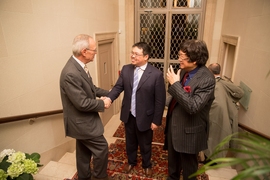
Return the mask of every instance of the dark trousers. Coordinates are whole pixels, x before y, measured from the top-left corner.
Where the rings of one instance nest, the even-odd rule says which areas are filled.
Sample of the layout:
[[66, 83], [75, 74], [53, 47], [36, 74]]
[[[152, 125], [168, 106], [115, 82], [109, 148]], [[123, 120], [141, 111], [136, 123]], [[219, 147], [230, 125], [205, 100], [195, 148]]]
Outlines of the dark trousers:
[[[109, 175], [107, 175], [108, 153], [108, 144], [106, 140], [103, 135], [102, 136], [91, 139], [76, 139], [76, 156], [78, 176], [78, 180], [90, 180], [92, 175], [92, 177], [100, 179], [105, 178]], [[91, 158], [93, 158], [93, 174], [91, 174], [90, 163]]]
[[168, 171], [169, 175], [168, 180], [179, 180], [181, 171], [184, 171], [182, 172], [183, 176], [183, 180], [192, 180], [196, 180], [196, 177], [191, 178], [189, 179], [188, 176], [194, 173], [198, 170], [198, 163], [197, 154], [191, 154], [183, 153], [175, 151], [174, 147], [173, 146], [172, 139], [171, 126], [171, 122], [170, 124], [171, 119], [169, 120], [168, 133], [168, 159]]
[[142, 167], [145, 168], [150, 168], [152, 167], [151, 158], [153, 131], [150, 129], [146, 131], [141, 132], [140, 130], [139, 132], [136, 122], [136, 118], [132, 115], [130, 113], [129, 119], [127, 123], [125, 123], [126, 146], [126, 150], [128, 158], [128, 163], [135, 166], [137, 163], [137, 157], [138, 145], [140, 148], [140, 150], [142, 158]]

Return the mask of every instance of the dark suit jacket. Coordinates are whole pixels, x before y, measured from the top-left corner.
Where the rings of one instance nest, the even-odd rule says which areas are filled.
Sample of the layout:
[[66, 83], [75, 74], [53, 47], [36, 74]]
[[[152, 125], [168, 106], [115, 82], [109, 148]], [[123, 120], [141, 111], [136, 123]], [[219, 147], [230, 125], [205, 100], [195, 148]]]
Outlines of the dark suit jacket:
[[97, 87], [94, 85], [91, 78], [89, 78], [84, 70], [76, 61], [72, 56], [66, 64], [61, 73], [60, 80], [60, 90], [63, 108], [64, 122], [66, 136], [69, 136], [78, 139], [88, 139], [99, 136], [103, 135], [104, 129], [102, 122], [98, 113], [104, 111], [104, 101], [96, 99], [96, 97], [107, 96], [108, 91]]
[[[166, 97], [166, 93], [163, 75], [161, 71], [149, 64], [148, 64], [141, 78], [137, 88], [136, 97], [136, 120], [139, 131], [144, 131], [150, 129], [152, 123], [157, 125], [161, 125], [165, 104]], [[120, 76], [117, 81], [115, 85], [108, 95], [111, 99], [113, 101], [119, 96], [122, 91], [124, 91], [124, 97], [123, 97], [121, 113], [120, 118], [123, 122], [127, 122], [130, 114], [131, 102], [134, 72], [134, 65], [131, 64], [123, 66]]]
[[[199, 69], [192, 79], [189, 82], [187, 86], [190, 86], [192, 92], [186, 92], [180, 83], [181, 82], [176, 82], [169, 87], [168, 91], [178, 102], [175, 107], [172, 113], [171, 121], [172, 140], [174, 149], [179, 152], [184, 153], [196, 154], [202, 150], [207, 149], [207, 143], [209, 128], [209, 111], [214, 98], [215, 79], [212, 73], [204, 66], [199, 68]], [[181, 71], [180, 78], [182, 79], [185, 73], [184, 71]]]

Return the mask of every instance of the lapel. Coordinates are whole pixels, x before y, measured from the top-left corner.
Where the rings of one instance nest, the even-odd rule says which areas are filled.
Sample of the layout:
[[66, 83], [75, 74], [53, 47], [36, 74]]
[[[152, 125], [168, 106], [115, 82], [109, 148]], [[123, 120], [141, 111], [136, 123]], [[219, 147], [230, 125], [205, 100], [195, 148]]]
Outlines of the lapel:
[[[74, 65], [76, 68], [80, 73], [82, 77], [82, 78], [86, 80], [90, 86], [91, 89], [95, 96], [96, 96], [96, 93], [93, 82], [92, 81], [91, 74], [89, 78], [88, 77], [85, 71], [80, 65], [81, 64], [78, 64], [76, 60], [72, 57], [71, 56], [71, 61]], [[89, 73], [90, 75], [90, 72]]]
[[140, 88], [146, 81], [150, 76], [151, 72], [152, 74], [151, 66], [152, 65], [148, 64], [145, 70], [142, 75], [138, 85], [137, 90], [141, 89]]
[[200, 67], [196, 73], [188, 83], [188, 86], [194, 86], [196, 83], [197, 85], [197, 83], [202, 76], [202, 74], [204, 70], [203, 66], [204, 67], [203, 65], [202, 67]]
[[130, 87], [132, 91], [133, 86], [134, 76], [134, 72], [135, 68], [134, 65], [130, 64], [128, 71], [129, 73], [129, 77]]

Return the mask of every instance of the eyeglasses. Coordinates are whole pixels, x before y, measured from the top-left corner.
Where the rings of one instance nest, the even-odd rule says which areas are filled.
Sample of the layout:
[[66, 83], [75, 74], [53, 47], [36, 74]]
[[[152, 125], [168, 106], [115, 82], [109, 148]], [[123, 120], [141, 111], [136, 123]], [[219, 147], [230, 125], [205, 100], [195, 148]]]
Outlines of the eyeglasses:
[[180, 56], [182, 55], [178, 54], [177, 57], [178, 55], [178, 59], [183, 60], [188, 60], [190, 58], [188, 57], [184, 58]]
[[97, 49], [93, 50], [86, 48], [86, 50], [93, 51], [95, 53], [97, 53], [97, 50], [95, 50]]
[[130, 51], [130, 55], [135, 57], [140, 56], [145, 56], [143, 54], [139, 54], [131, 52]]

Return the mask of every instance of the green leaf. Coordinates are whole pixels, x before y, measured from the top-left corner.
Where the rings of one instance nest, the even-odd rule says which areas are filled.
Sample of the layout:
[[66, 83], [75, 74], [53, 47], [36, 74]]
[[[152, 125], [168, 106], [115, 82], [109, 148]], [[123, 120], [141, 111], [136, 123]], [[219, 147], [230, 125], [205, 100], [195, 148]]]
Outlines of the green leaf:
[[242, 171], [237, 174], [239, 175], [237, 175], [232, 179], [235, 180], [249, 178], [253, 177], [254, 178], [259, 178], [259, 176], [269, 173], [270, 173], [270, 166], [266, 166], [262, 167], [258, 166], [260, 167], [251, 167], [248, 169]]
[[[193, 177], [211, 169], [216, 169], [224, 167], [238, 165], [242, 166], [243, 170], [236, 175], [233, 179], [236, 180], [240, 180], [248, 178], [260, 180], [262, 176], [265, 180], [270, 178], [270, 142], [269, 140], [254, 134], [246, 132], [243, 133], [236, 133], [228, 136], [221, 141], [216, 147], [212, 155], [207, 159], [213, 159], [212, 161], [208, 163], [203, 166], [196, 172], [189, 177]], [[229, 151], [235, 153], [238, 157], [228, 157], [215, 159], [213, 157], [217, 154], [224, 151], [226, 152]], [[233, 148], [224, 148], [224, 144], [225, 145], [231, 142], [229, 141], [233, 141], [237, 146]], [[214, 163], [218, 163], [215, 166]]]
[[33, 180], [33, 176], [31, 174], [23, 173], [23, 174], [16, 178], [16, 180]]
[[7, 172], [8, 167], [12, 164], [8, 162], [4, 159], [0, 164], [0, 169], [1, 169]]
[[37, 163], [40, 163], [40, 154], [38, 153], [32, 153], [31, 155], [27, 154], [26, 153], [26, 157], [27, 159], [31, 159]]

